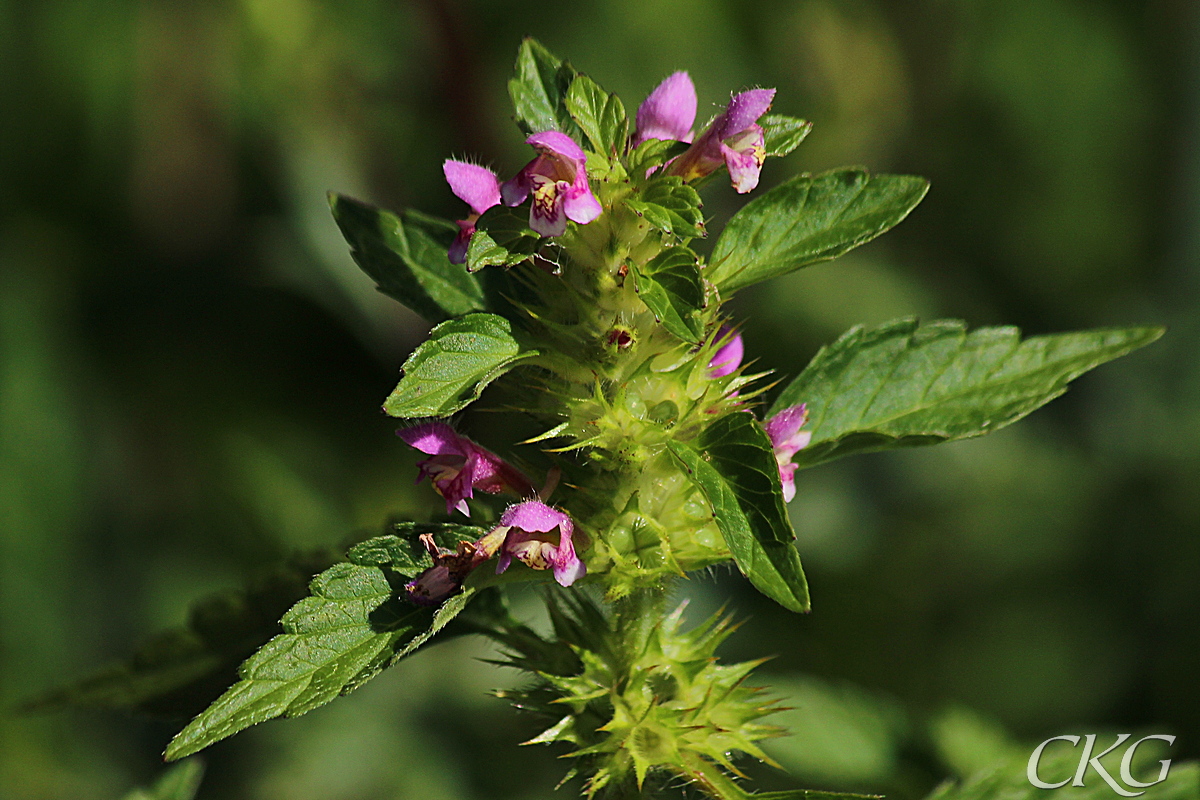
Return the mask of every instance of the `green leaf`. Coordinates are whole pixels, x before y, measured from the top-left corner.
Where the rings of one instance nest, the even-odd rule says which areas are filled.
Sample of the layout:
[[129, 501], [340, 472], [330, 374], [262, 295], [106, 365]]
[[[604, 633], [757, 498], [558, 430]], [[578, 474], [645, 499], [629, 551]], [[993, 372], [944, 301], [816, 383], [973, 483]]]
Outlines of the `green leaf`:
[[676, 157], [686, 151], [690, 145], [687, 143], [669, 140], [648, 139], [632, 150], [627, 159], [628, 171], [636, 183], [646, 183], [645, 176], [646, 172]]
[[483, 289], [476, 278], [460, 265], [450, 264], [446, 252], [457, 234], [457, 226], [450, 222], [413, 211], [406, 212], [401, 216], [335, 193], [330, 193], [329, 200], [334, 218], [350, 246], [353, 259], [376, 283], [378, 289], [430, 320], [436, 322], [485, 308]]
[[625, 201], [628, 207], [658, 229], [685, 239], [705, 235], [701, 199], [696, 190], [677, 176], [665, 176], [652, 179], [640, 195]]
[[759, 123], [764, 131], [766, 156], [780, 157], [788, 155], [803, 141], [812, 129], [812, 123], [804, 120], [782, 115], [766, 115], [760, 119]]
[[466, 606], [474, 592], [467, 590], [452, 597], [436, 610], [414, 605], [399, 596], [402, 584], [433, 564], [428, 554], [418, 556], [418, 532], [432, 532], [439, 546], [452, 550], [458, 542], [480, 538], [486, 529], [463, 526], [409, 525], [396, 526], [402, 535], [371, 540], [351, 550], [348, 563], [337, 564], [317, 576], [310, 585], [311, 596], [298, 601], [282, 618], [284, 633], [273, 638], [239, 668], [239, 681], [180, 732], [166, 748], [166, 760], [181, 759], [255, 724], [281, 716], [296, 717], [358, 687], [432, 637]]
[[624, 151], [627, 134], [626, 110], [617, 95], [605, 91], [594, 81], [586, 75], [577, 75], [572, 82], [565, 98], [565, 105], [569, 113], [592, 143], [596, 152], [608, 158]]
[[832, 259], [867, 242], [899, 223], [923, 198], [929, 186], [925, 179], [913, 176], [871, 175], [861, 168], [845, 168], [817, 175], [801, 174], [746, 204], [730, 221], [716, 242], [707, 277], [725, 293], [820, 262]]
[[124, 800], [193, 800], [197, 792], [204, 773], [204, 763], [196, 758], [169, 768], [149, 790], [138, 789], [125, 796]]
[[802, 402], [807, 404], [812, 440], [794, 459], [804, 467], [852, 453], [921, 445], [978, 436], [1008, 425], [1065, 392], [1069, 381], [1096, 366], [1158, 339], [1164, 331], [1160, 328], [1095, 330], [1022, 339], [1014, 327], [981, 328], [969, 333], [963, 321], [947, 320], [921, 325], [914, 319], [903, 319], [875, 327], [856, 327], [817, 353], [806, 369], [783, 390], [770, 413]]
[[804, 613], [810, 609], [808, 589], [783, 499], [778, 469], [769, 438], [750, 412], [740, 411], [719, 418], [702, 433], [694, 448], [677, 441], [668, 441], [668, 447], [711, 504], [716, 521], [739, 569], [761, 592], [790, 610]]
[[436, 325], [426, 341], [419, 345], [404, 363], [400, 382], [385, 402], [383, 408], [391, 416], [405, 418], [449, 416], [476, 400], [488, 384], [524, 359], [536, 355], [536, 351], [524, 350], [513, 335], [510, 321], [495, 314], [475, 313]]
[[22, 710], [35, 711], [70, 706], [109, 709], [134, 710], [152, 715], [174, 717], [194, 715], [207, 706], [236, 679], [236, 666], [280, 631], [279, 619], [289, 608], [306, 595], [309, 579], [334, 564], [341, 556], [325, 549], [294, 557], [258, 577], [244, 589], [221, 592], [200, 600], [191, 606], [187, 625], [160, 633], [139, 647], [127, 661], [109, 667], [72, 685], [58, 689], [23, 704]]
[[551, 130], [560, 130], [577, 139], [577, 129], [566, 108], [566, 95], [577, 73], [569, 64], [561, 60], [533, 38], [525, 38], [520, 46], [513, 76], [508, 85], [515, 112], [515, 121], [526, 135]]
[[483, 214], [476, 223], [476, 229], [471, 238], [466, 257], [467, 270], [473, 273], [487, 266], [511, 267], [528, 259], [541, 245], [541, 237], [528, 226], [528, 211], [501, 206], [494, 206]]
[[634, 268], [638, 295], [668, 331], [682, 340], [698, 344], [701, 340], [704, 326], [699, 311], [704, 305], [704, 292], [696, 253], [685, 247], [674, 247], [663, 251], [642, 268]]

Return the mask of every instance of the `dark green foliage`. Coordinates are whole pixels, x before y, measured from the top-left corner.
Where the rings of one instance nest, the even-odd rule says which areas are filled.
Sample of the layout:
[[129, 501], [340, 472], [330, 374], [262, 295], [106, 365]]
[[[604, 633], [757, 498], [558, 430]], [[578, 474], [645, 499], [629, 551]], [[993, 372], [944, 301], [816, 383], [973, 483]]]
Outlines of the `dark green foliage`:
[[914, 176], [870, 175], [863, 168], [844, 168], [816, 175], [801, 174], [750, 201], [734, 215], [717, 240], [706, 277], [726, 293], [836, 257], [879, 236], [905, 218], [927, 193], [928, 181]]
[[433, 564], [417, 537], [422, 533], [432, 533], [440, 546], [451, 550], [458, 542], [478, 539], [485, 531], [471, 526], [403, 523], [396, 525], [397, 534], [369, 540], [349, 550], [347, 563], [339, 563], [317, 576], [310, 585], [311, 595], [294, 605], [282, 618], [284, 633], [273, 638], [238, 669], [240, 680], [179, 733], [166, 748], [166, 760], [181, 759], [252, 725], [281, 716], [296, 717], [358, 687], [432, 637], [466, 606], [473, 594], [469, 589], [452, 597], [436, 609], [416, 606], [403, 597], [402, 585]]
[[476, 223], [476, 230], [471, 239], [466, 256], [466, 267], [472, 273], [489, 266], [510, 267], [525, 261], [541, 247], [542, 238], [528, 227], [529, 212], [522, 208], [510, 208], [500, 205], [487, 210]]
[[122, 800], [192, 800], [198, 791], [204, 772], [203, 762], [198, 759], [192, 759], [169, 768], [150, 789], [137, 789], [125, 796]]
[[699, 343], [703, 334], [703, 322], [698, 313], [704, 305], [704, 294], [698, 260], [694, 252], [684, 247], [675, 247], [663, 251], [642, 268], [633, 268], [637, 284], [638, 295], [670, 333], [685, 341]]
[[677, 176], [653, 177], [639, 196], [626, 201], [627, 206], [663, 232], [672, 234], [683, 240], [705, 235], [701, 200], [697, 191]]
[[578, 130], [567, 109], [567, 95], [577, 74], [574, 69], [532, 38], [525, 38], [520, 46], [513, 76], [507, 85], [514, 108], [514, 120], [526, 135], [551, 130], [561, 130], [579, 141]]
[[449, 416], [477, 399], [488, 384], [522, 360], [537, 354], [524, 350], [512, 333], [511, 322], [496, 314], [474, 313], [439, 325], [432, 330], [428, 339], [416, 348], [403, 365], [401, 380], [384, 404], [384, 410], [391, 416], [409, 418]]
[[750, 412], [735, 412], [717, 420], [702, 433], [694, 448], [675, 441], [668, 442], [669, 448], [711, 504], [715, 519], [739, 569], [761, 592], [792, 611], [807, 612], [810, 608], [807, 584], [794, 543], [794, 536], [783, 499], [777, 465], [769, 438]]
[[431, 321], [436, 322], [485, 308], [483, 290], [477, 278], [459, 265], [449, 263], [447, 251], [459, 230], [454, 223], [411, 210], [399, 215], [335, 193], [330, 193], [329, 200], [334, 218], [350, 246], [353, 259], [376, 283], [380, 291], [394, 298]]
[[870, 328], [857, 326], [818, 353], [806, 369], [781, 392], [770, 413], [803, 401], [808, 407], [812, 440], [794, 459], [804, 467], [852, 453], [929, 444], [982, 435], [1012, 423], [1065, 392], [1068, 382], [1096, 366], [1157, 340], [1164, 332], [1160, 327], [1086, 331], [1021, 339], [1015, 327], [981, 328], [969, 333], [962, 321], [946, 320], [921, 325], [912, 318]]

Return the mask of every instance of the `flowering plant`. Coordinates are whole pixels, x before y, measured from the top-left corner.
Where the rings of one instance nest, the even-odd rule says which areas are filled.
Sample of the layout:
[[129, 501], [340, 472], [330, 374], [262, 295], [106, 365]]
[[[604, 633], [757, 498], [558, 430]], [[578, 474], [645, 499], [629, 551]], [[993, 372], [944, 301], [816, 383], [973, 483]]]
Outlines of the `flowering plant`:
[[[523, 42], [510, 85], [517, 123], [536, 155], [507, 181], [480, 165], [449, 159], [442, 165], [449, 187], [471, 210], [457, 223], [410, 210], [398, 215], [334, 194], [332, 211], [360, 266], [389, 294], [436, 324], [407, 360], [383, 410], [402, 421], [399, 438], [426, 456], [417, 467], [445, 502], [446, 520], [395, 523], [387, 534], [361, 543], [311, 581], [310, 593], [283, 616], [283, 630], [241, 665], [238, 681], [173, 739], [166, 756], [180, 759], [267, 718], [300, 715], [354, 689], [443, 632], [471, 632], [493, 638], [533, 683], [508, 695], [520, 707], [546, 716], [547, 727], [533, 742], [565, 745], [587, 796], [654, 796], [685, 784], [716, 798], [746, 798], [736, 759], [767, 759], [757, 742], [784, 732], [769, 723], [775, 704], [745, 683], [758, 661], [722, 665], [714, 651], [733, 629], [721, 614], [688, 630], [681, 609], [666, 607], [672, 587], [698, 569], [731, 562], [761, 593], [796, 613], [810, 611], [809, 592], [787, 511], [800, 471], [845, 455], [976, 437], [1005, 426], [1061, 394], [1075, 376], [1158, 338], [1160, 328], [1111, 329], [1026, 338], [1010, 327], [968, 330], [962, 322], [903, 320], [851, 330], [823, 349], [766, 403], [775, 383], [745, 359], [745, 343], [723, 304], [740, 289], [843, 254], [888, 230], [911, 212], [929, 188], [925, 180], [848, 168], [794, 176], [748, 201], [716, 237], [707, 258], [691, 245], [708, 236], [698, 186], [724, 171], [739, 195], [757, 189], [767, 157], [784, 157], [802, 142], [812, 125], [771, 111], [774, 89], [743, 90], [696, 134], [696, 92], [686, 72], [668, 76], [637, 109], [632, 132], [621, 100], [532, 40]], [[515, 583], [543, 583], [554, 632], [541, 635], [510, 614], [504, 594]], [[470, 415], [483, 407], [496, 412], [473, 424]]]

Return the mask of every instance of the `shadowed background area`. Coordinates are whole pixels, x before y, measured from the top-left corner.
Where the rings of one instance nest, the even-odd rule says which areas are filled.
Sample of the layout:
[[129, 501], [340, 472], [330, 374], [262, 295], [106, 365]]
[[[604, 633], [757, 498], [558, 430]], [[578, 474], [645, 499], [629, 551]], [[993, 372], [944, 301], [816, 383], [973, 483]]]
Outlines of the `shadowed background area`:
[[[724, 603], [749, 620], [725, 648], [728, 659], [777, 655], [762, 671], [792, 710], [779, 717], [797, 733], [770, 751], [796, 778], [754, 768], [763, 786], [883, 791], [896, 798], [922, 798], [937, 782], [1059, 734], [1116, 730], [1179, 734], [1174, 758], [1200, 754], [1200, 315], [1200, 13], [1188, 0], [930, 0], [596, 1], [574, 11], [521, 3], [376, 0], [76, 0], [0, 4], [0, 587], [0, 706], [9, 708], [125, 656], [154, 631], [182, 624], [195, 597], [241, 584], [288, 555], [334, 546], [398, 513], [425, 515], [439, 504], [379, 406], [427, 324], [379, 293], [353, 263], [327, 209], [326, 190], [456, 218], [465, 210], [442, 181], [441, 160], [465, 155], [511, 176], [530, 156], [509, 118], [505, 85], [520, 36], [531, 34], [623, 98], [630, 111], [671, 70], [691, 71], [706, 119], [737, 88], [777, 86], [776, 111], [813, 120], [815, 130], [791, 158], [768, 161], [762, 184], [850, 163], [931, 178], [930, 196], [897, 230], [848, 256], [742, 292], [733, 304], [751, 358], [787, 377], [848, 326], [909, 315], [1019, 324], [1029, 334], [1128, 324], [1167, 324], [1163, 341], [1080, 380], [1068, 395], [1014, 427], [975, 442], [849, 459], [800, 473], [791, 511], [814, 595], [814, 613], [801, 618], [773, 606], [733, 573], [697, 576], [685, 590], [700, 613]], [[539, 729], [486, 692], [518, 679], [481, 660], [493, 651], [469, 638], [433, 647], [352, 695], [297, 721], [268, 723], [212, 748], [200, 799], [360, 800], [548, 797], [565, 768], [552, 749], [516, 746]], [[159, 774], [158, 754], [180, 722], [96, 710], [0, 715], [0, 797], [33, 800], [115, 798]], [[741, 202], [717, 180], [703, 192], [715, 231]]]

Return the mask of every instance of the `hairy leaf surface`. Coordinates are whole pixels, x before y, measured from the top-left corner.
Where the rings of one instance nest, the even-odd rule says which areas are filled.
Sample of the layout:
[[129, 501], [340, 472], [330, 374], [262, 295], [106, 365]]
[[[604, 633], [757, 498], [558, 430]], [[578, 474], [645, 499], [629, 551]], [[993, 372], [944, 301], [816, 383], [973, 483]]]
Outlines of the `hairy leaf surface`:
[[627, 134], [627, 121], [625, 108], [617, 95], [607, 92], [586, 75], [577, 75], [572, 82], [564, 100], [568, 112], [591, 142], [597, 153], [609, 157], [623, 151]]
[[929, 186], [925, 179], [912, 176], [870, 175], [862, 168], [846, 168], [815, 175], [801, 174], [747, 203], [730, 221], [716, 242], [706, 277], [725, 293], [820, 262], [829, 260], [871, 240], [900, 222], [923, 198]]
[[435, 610], [411, 604], [400, 596], [400, 587], [433, 563], [416, 539], [419, 532], [432, 532], [439, 545], [451, 550], [459, 541], [478, 539], [485, 529], [454, 525], [417, 525], [397, 526], [404, 533], [370, 540], [350, 550], [347, 563], [336, 564], [316, 577], [310, 585], [311, 595], [294, 605], [282, 618], [284, 633], [273, 638], [239, 668], [239, 681], [171, 740], [166, 752], [167, 761], [183, 758], [252, 725], [281, 716], [294, 718], [358, 687], [385, 668], [417, 648], [444, 627], [471, 600], [471, 589], [453, 596]]
[[719, 419], [708, 427], [697, 440], [695, 448], [676, 441], [669, 441], [667, 446], [711, 504], [715, 519], [739, 569], [761, 592], [790, 610], [806, 613], [810, 607], [808, 589], [783, 498], [777, 463], [768, 436], [750, 412], [736, 412]]
[[770, 413], [801, 402], [807, 403], [812, 440], [794, 459], [804, 467], [852, 453], [921, 445], [978, 436], [1010, 424], [1065, 392], [1069, 381], [1096, 366], [1156, 340], [1164, 331], [1160, 328], [1095, 330], [1022, 339], [1015, 327], [982, 328], [969, 332], [962, 321], [946, 320], [920, 325], [916, 319], [903, 319], [875, 327], [855, 327], [821, 351], [781, 393]]
[[474, 313], [436, 326], [426, 341], [419, 345], [404, 363], [400, 382], [385, 402], [383, 408], [391, 416], [405, 418], [449, 416], [477, 399], [486, 386], [521, 360], [533, 356], [537, 352], [524, 350], [513, 335], [509, 320], [494, 314]]
[[770, 114], [761, 118], [759, 122], [764, 131], [765, 151], [767, 156], [780, 157], [788, 155], [805, 139], [812, 129], [812, 123], [804, 120], [787, 116]]
[[478, 280], [462, 266], [449, 263], [447, 252], [458, 231], [454, 223], [413, 211], [399, 215], [335, 193], [330, 193], [329, 200], [334, 218], [351, 248], [352, 256], [361, 269], [375, 281], [378, 289], [434, 323], [485, 308], [483, 289]]

